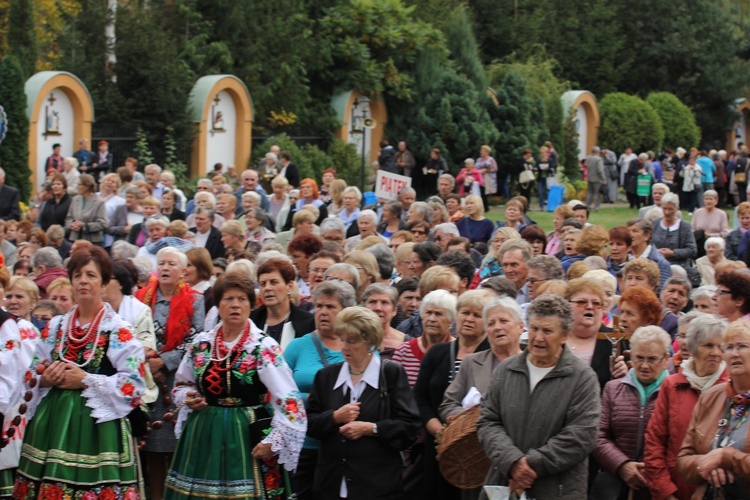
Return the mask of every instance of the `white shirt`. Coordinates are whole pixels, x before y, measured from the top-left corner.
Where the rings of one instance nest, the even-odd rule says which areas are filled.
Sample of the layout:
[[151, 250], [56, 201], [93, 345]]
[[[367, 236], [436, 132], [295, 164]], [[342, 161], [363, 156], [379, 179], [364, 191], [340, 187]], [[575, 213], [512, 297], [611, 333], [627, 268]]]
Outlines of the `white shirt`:
[[197, 231], [195, 237], [195, 243], [196, 247], [198, 247], [205, 248], [207, 241], [208, 238], [210, 234], [210, 230], [205, 233], [200, 233], [202, 232]]
[[[353, 385], [348, 362], [344, 362], [338, 376], [333, 389], [335, 390], [343, 386], [344, 396], [349, 392], [350, 398], [350, 403], [355, 403], [359, 400], [367, 385], [377, 390], [379, 388], [380, 370], [381, 361], [379, 356], [371, 356], [371, 359], [360, 380]], [[346, 476], [343, 475], [340, 490], [340, 498], [348, 498], [348, 490], [346, 484]]]
[[530, 393], [532, 393], [538, 383], [550, 372], [554, 369], [554, 365], [548, 368], [544, 368], [536, 367], [527, 356], [526, 362], [529, 372]]

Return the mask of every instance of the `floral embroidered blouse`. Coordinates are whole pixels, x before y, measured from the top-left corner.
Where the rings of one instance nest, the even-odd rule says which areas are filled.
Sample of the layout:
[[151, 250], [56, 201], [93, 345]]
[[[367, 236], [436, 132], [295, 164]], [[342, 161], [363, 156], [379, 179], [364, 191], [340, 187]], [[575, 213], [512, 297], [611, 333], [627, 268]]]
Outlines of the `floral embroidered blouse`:
[[[116, 313], [108, 303], [103, 303], [105, 311], [96, 334], [85, 347], [78, 352], [72, 351], [66, 340], [68, 325], [77, 306], [71, 309], [66, 315], [53, 318], [41, 333], [37, 358], [51, 362], [65, 360], [79, 365], [88, 374], [82, 381], [86, 386], [81, 395], [86, 401], [86, 405], [92, 410], [91, 415], [97, 422], [101, 423], [126, 417], [140, 403], [141, 397], [146, 388], [144, 379], [145, 371], [145, 355], [143, 346], [133, 333], [133, 328]], [[40, 383], [33, 388], [34, 398], [28, 403], [30, 418], [41, 400], [48, 394], [51, 388], [42, 388]]]
[[240, 353], [231, 359], [231, 367], [227, 374], [227, 379], [222, 381], [222, 394], [211, 394], [206, 391], [209, 381], [204, 376], [209, 366], [217, 361], [212, 360], [213, 344], [222, 322], [210, 331], [197, 335], [188, 350], [176, 373], [173, 395], [176, 406], [180, 408], [174, 432], [179, 437], [184, 424], [192, 410], [184, 405], [188, 391], [195, 390], [202, 394], [209, 406], [231, 406], [236, 407], [265, 405], [272, 415], [272, 430], [262, 443], [271, 444], [273, 451], [278, 454], [278, 461], [291, 471], [295, 470], [307, 429], [307, 418], [302, 398], [291, 371], [284, 359], [280, 348], [276, 341], [265, 334], [250, 321], [250, 333]]

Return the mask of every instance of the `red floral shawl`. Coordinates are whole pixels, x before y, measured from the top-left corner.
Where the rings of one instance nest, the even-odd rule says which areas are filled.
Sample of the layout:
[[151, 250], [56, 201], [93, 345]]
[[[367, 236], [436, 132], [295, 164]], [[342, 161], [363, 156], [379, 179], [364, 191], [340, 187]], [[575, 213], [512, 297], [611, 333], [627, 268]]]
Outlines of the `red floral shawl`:
[[[191, 327], [192, 318], [194, 311], [194, 293], [190, 286], [181, 281], [177, 287], [177, 292], [172, 298], [170, 302], [170, 309], [166, 324], [164, 327], [165, 337], [165, 344], [161, 352], [171, 351], [179, 347], [183, 342]], [[134, 295], [139, 300], [153, 309], [158, 295], [158, 280], [152, 279], [146, 287], [138, 290]]]

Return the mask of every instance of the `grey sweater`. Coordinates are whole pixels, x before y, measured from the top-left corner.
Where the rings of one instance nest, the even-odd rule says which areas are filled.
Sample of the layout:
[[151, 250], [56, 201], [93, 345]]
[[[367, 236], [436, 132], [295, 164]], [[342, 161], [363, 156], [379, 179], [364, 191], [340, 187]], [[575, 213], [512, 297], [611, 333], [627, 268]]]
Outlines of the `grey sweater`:
[[489, 391], [483, 398], [477, 428], [480, 443], [493, 464], [484, 484], [493, 485], [508, 485], [510, 469], [516, 461], [525, 456], [537, 477], [529, 491], [532, 498], [540, 499], [559, 498], [575, 500], [587, 497], [588, 456], [596, 446], [600, 406], [600, 388], [595, 372], [564, 347], [563, 353], [554, 369], [546, 375], [530, 394], [529, 374], [526, 362], [527, 352], [506, 359], [494, 371]]
[[660, 223], [662, 219], [658, 219], [653, 222], [653, 232], [651, 242], [657, 249], [668, 248], [674, 250], [674, 257], [667, 259], [672, 265], [677, 265], [683, 267], [692, 267], [691, 260], [695, 258], [697, 254], [697, 246], [691, 225], [685, 221], [680, 221], [680, 225], [676, 231], [670, 231], [664, 228]]

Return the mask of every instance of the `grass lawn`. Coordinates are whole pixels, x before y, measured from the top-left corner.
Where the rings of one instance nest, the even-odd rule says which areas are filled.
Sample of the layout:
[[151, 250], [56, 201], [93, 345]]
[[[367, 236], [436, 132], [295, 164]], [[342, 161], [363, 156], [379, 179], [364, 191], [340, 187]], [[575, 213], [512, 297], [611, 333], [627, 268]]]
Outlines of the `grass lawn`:
[[[627, 221], [637, 216], [637, 210], [629, 208], [626, 204], [619, 203], [614, 205], [606, 204], [601, 207], [599, 212], [591, 212], [589, 220], [590, 223], [601, 225], [607, 228], [607, 229], [621, 225], [625, 225]], [[537, 204], [532, 211], [528, 213], [529, 217], [536, 222], [545, 232], [553, 230], [553, 212], [539, 212]], [[494, 206], [486, 216], [492, 220], [504, 220], [504, 206]], [[732, 227], [734, 213], [734, 209], [725, 209], [728, 215], [730, 228]], [[682, 211], [683, 220], [690, 221], [691, 217], [687, 215], [687, 211]]]

